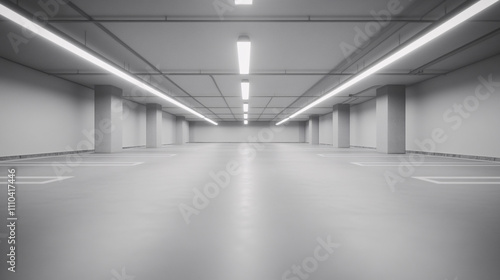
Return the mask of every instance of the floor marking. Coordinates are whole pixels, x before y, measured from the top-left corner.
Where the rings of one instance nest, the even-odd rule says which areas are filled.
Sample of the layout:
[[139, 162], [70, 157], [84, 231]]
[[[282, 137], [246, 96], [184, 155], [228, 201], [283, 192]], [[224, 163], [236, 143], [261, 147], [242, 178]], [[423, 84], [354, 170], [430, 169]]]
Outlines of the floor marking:
[[355, 158], [359, 157], [360, 158], [368, 157], [379, 158], [398, 158], [402, 156], [396, 156], [378, 155], [369, 154], [367, 155], [349, 155], [331, 154], [318, 154], [318, 156], [328, 158], [351, 158], [349, 157]]
[[[14, 185], [37, 184], [39, 185], [51, 183], [65, 180], [70, 179], [75, 177], [71, 176], [21, 176], [16, 176], [16, 181]], [[4, 185], [8, 183], [4, 180], [1, 180], [0, 184]], [[0, 179], [5, 179], [9, 178], [6, 176], [0, 176]], [[35, 179], [35, 181], [30, 181], [30, 179]], [[43, 179], [37, 181], [36, 179]]]
[[414, 153], [409, 153], [407, 154], [414, 155], [421, 155], [427, 157], [433, 157], [449, 159], [460, 160], [468, 161], [483, 162], [496, 162], [491, 160], [477, 159], [467, 158], [459, 157], [455, 157], [440, 155], [425, 155]]
[[122, 154], [112, 155], [105, 155], [93, 154], [89, 154], [91, 155], [86, 155], [81, 157], [88, 158], [127, 158], [131, 157], [132, 158], [136, 157], [147, 158], [168, 158], [176, 156], [176, 154], [157, 155], [153, 154], [134, 154], [126, 155]]
[[80, 167], [116, 167], [135, 166], [145, 163], [143, 162], [79, 162], [81, 163], [75, 162], [18, 162], [13, 162], [11, 163], [0, 163], [0, 166], [17, 167], [30, 167], [57, 166]]
[[[455, 184], [459, 185], [462, 184], [485, 185], [493, 185], [500, 184], [500, 177], [465, 177], [461, 176], [449, 177], [428, 177], [421, 176], [417, 177], [412, 177], [412, 178], [432, 183], [437, 184], [441, 184], [448, 185]], [[455, 180], [462, 180], [460, 181], [453, 181]]]
[[0, 163], [7, 162], [13, 162], [24, 161], [35, 160], [52, 158], [63, 157], [76, 157], [89, 154], [91, 153], [79, 153], [81, 154], [77, 154], [59, 155], [44, 156], [36, 157], [32, 157], [17, 159], [13, 159], [2, 161], [0, 161]]
[[459, 162], [423, 162], [419, 163], [417, 162], [413, 164], [412, 163], [398, 162], [350, 162], [352, 164], [364, 167], [382, 167], [403, 166], [426, 167], [500, 167], [500, 164], [480, 164], [482, 163], [474, 164], [466, 164]]

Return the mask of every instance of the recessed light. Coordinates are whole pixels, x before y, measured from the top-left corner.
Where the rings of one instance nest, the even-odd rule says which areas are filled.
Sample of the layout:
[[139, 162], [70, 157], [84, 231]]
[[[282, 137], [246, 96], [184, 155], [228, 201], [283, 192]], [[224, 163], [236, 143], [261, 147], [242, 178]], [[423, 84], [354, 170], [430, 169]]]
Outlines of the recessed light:
[[243, 103], [243, 109], [244, 113], [247, 113], [249, 110], [249, 106], [246, 102], [244, 105]]
[[253, 0], [235, 0], [235, 5], [251, 5], [253, 4]]
[[240, 70], [240, 74], [249, 74], [250, 69], [250, 65], [251, 45], [250, 38], [247, 36], [240, 36], [237, 43], [238, 55], [239, 66]]
[[250, 84], [248, 80], [244, 80], [241, 82], [242, 98], [243, 100], [247, 100], [249, 99], [250, 89]]

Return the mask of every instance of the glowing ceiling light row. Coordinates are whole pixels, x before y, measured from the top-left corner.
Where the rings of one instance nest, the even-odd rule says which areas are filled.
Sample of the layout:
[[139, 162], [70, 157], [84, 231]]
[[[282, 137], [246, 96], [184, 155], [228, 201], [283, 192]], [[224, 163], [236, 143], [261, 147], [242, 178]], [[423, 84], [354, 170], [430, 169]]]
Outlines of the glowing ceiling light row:
[[[250, 72], [250, 66], [251, 46], [251, 42], [249, 36], [240, 36], [237, 43], [238, 55], [239, 67], [241, 75], [248, 75]], [[250, 84], [249, 80], [244, 79], [246, 80], [242, 80], [241, 85], [242, 98], [245, 102], [249, 100], [250, 92]], [[244, 113], [248, 113], [248, 103], [244, 103]], [[248, 114], [244, 114], [245, 124], [248, 124]], [[251, 0], [250, 3], [251, 5]]]
[[0, 15], [8, 19], [26, 29], [44, 38], [91, 63], [111, 73], [120, 78], [145, 90], [199, 117], [217, 126], [217, 123], [207, 118], [201, 114], [179, 102], [168, 96], [146, 83], [126, 72], [116, 67], [81, 48], [43, 27], [28, 19], [16, 12], [5, 6], [0, 3]]
[[423, 46], [444, 34], [472, 17], [488, 8], [500, 0], [480, 0], [463, 11], [427, 33], [400, 50], [396, 52], [362, 72], [356, 75], [328, 93], [280, 122], [276, 124], [279, 125], [297, 116], [323, 102], [333, 96], [347, 89], [395, 62]]

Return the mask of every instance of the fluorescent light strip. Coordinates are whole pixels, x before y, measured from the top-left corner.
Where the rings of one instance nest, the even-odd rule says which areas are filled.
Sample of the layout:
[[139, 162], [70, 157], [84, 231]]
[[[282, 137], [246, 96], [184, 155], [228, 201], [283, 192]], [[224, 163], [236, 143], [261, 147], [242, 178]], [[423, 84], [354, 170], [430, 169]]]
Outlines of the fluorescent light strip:
[[244, 124], [247, 125], [248, 125], [248, 120], [244, 120]]
[[244, 75], [249, 74], [250, 64], [251, 47], [251, 43], [249, 37], [247, 36], [240, 36], [238, 39], [237, 45], [238, 53], [238, 59], [239, 63], [240, 73]]
[[244, 80], [241, 82], [242, 98], [243, 100], [247, 100], [249, 99], [250, 89], [250, 84], [248, 80]]
[[247, 103], [243, 104], [243, 109], [244, 113], [247, 113], [249, 110], [249, 104], [245, 104]]
[[5, 6], [0, 3], [0, 15], [1, 15], [24, 28], [48, 40], [74, 54], [109, 72], [165, 100], [217, 126], [217, 123], [205, 117], [201, 114], [168, 96], [144, 82], [126, 72], [121, 70], [116, 67], [71, 43], [63, 38], [46, 29]]
[[248, 118], [248, 114], [244, 114], [244, 119], [247, 120]]
[[253, 4], [253, 0], [235, 0], [235, 5], [251, 5]]
[[499, 1], [500, 0], [481, 0], [465, 10], [421, 37], [402, 49], [398, 51], [366, 70], [360, 73], [333, 90], [295, 113], [288, 118], [276, 124], [279, 125], [299, 115], [321, 103], [333, 96], [345, 90], [361, 81], [382, 69], [386, 67], [416, 50], [447, 32], [462, 23]]

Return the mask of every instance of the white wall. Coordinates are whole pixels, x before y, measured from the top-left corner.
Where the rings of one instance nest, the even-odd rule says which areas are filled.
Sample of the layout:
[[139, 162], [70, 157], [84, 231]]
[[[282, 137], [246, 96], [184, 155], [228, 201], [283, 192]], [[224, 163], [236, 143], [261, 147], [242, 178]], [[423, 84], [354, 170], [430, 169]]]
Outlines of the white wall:
[[7, 156], [63, 152], [77, 149], [82, 150], [94, 149], [94, 137], [87, 137], [94, 127], [94, 95], [93, 90], [56, 78], [4, 60], [0, 58], [0, 126], [1, 130], [0, 145], [0, 156]]
[[190, 134], [190, 142], [199, 143], [207, 142], [230, 143], [253, 142], [272, 142], [295, 143], [303, 143], [305, 137], [304, 122], [289, 122], [285, 125], [277, 127], [273, 123], [263, 122], [253, 122], [246, 126], [239, 122], [220, 122], [218, 127], [206, 122], [190, 122], [189, 130]]
[[333, 117], [332, 113], [330, 113], [319, 117], [319, 144], [322, 144], [333, 145]]
[[376, 112], [376, 98], [358, 105], [351, 106], [350, 113], [350, 128], [351, 146], [356, 146], [374, 148], [376, 147], [376, 127], [377, 123]]
[[163, 125], [162, 134], [163, 132], [162, 142], [164, 145], [171, 144], [175, 144], [176, 140], [176, 118], [175, 116], [165, 112], [163, 112]]
[[[500, 56], [476, 64], [447, 75], [407, 88], [407, 106], [406, 110], [407, 126], [407, 150], [421, 151], [423, 149], [416, 144], [432, 137], [433, 133], [444, 133], [444, 137], [437, 137], [440, 143], [433, 140], [435, 147], [431, 152], [466, 155], [496, 157], [500, 157], [500, 131], [498, 124], [500, 117], [500, 85], [496, 85], [488, 90], [479, 79], [480, 76], [487, 80], [490, 74], [493, 81], [500, 82]], [[480, 100], [475, 96], [476, 90], [483, 94], [492, 92], [490, 97], [484, 100]], [[455, 106], [463, 106], [462, 117]], [[424, 150], [428, 150], [432, 147], [429, 139]], [[463, 103], [470, 102], [464, 108]]]
[[123, 147], [129, 147], [146, 146], [146, 107], [137, 103], [126, 100], [123, 100]]

